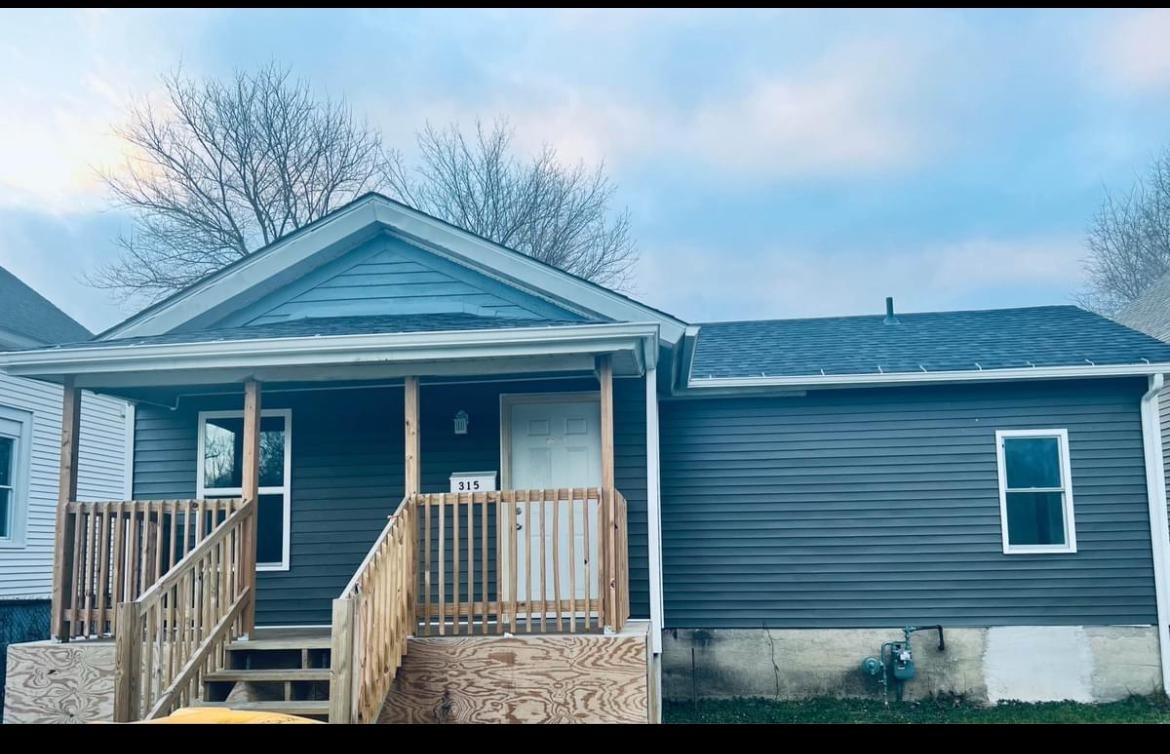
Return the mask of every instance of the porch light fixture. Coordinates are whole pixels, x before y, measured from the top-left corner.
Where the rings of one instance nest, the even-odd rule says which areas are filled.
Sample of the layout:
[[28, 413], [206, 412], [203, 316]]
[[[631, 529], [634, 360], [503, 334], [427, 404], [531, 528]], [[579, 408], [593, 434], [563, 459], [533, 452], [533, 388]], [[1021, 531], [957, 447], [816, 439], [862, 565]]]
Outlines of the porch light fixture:
[[468, 413], [464, 410], [460, 410], [455, 414], [454, 421], [454, 435], [465, 435], [468, 433], [469, 417]]

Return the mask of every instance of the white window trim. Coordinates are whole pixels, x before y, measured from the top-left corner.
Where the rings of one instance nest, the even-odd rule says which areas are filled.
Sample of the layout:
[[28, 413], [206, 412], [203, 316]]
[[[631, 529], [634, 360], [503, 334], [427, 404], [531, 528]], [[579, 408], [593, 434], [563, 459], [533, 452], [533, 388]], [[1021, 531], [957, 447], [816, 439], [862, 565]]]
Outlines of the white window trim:
[[[261, 417], [283, 417], [285, 422], [284, 441], [284, 484], [280, 486], [263, 486], [259, 488], [259, 495], [283, 494], [283, 527], [282, 560], [278, 562], [257, 563], [256, 571], [288, 571], [290, 566], [291, 500], [291, 462], [292, 414], [291, 409], [262, 409]], [[198, 415], [197, 468], [196, 493], [198, 499], [203, 499], [210, 495], [218, 497], [243, 496], [243, 487], [206, 488], [204, 483], [205, 435], [206, 420], [217, 418], [243, 418], [244, 412], [240, 410], [219, 410], [215, 411], [200, 411]]]
[[[1000, 430], [996, 432], [996, 442], [1002, 539], [1004, 555], [1029, 554], [1064, 554], [1077, 552], [1072, 480], [1067, 429], [1022, 429], [1018, 430]], [[1065, 532], [1065, 544], [1057, 545], [1010, 545], [1007, 512], [1007, 487], [1004, 442], [1008, 438], [1035, 438], [1057, 438], [1060, 449], [1060, 454], [1063, 512]], [[1037, 491], [1057, 491], [1056, 488], [1046, 489]]]
[[12, 491], [9, 515], [9, 536], [0, 538], [0, 550], [24, 549], [27, 545], [26, 537], [30, 500], [31, 451], [33, 426], [35, 418], [32, 412], [0, 405], [0, 418], [19, 425], [20, 429], [18, 435], [3, 431], [0, 435], [11, 438], [15, 441], [12, 462]]

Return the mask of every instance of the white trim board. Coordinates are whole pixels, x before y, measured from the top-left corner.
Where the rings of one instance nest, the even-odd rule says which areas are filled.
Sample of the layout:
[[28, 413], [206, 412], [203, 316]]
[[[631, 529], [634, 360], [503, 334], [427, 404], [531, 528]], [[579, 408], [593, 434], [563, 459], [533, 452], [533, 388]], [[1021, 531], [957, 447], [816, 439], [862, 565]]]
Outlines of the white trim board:
[[1145, 376], [1170, 372], [1170, 363], [1139, 363], [1119, 365], [1089, 365], [926, 372], [835, 375], [813, 375], [741, 377], [731, 378], [690, 378], [686, 386], [687, 390], [726, 391], [751, 388], [760, 389], [776, 388], [801, 389], [840, 387], [879, 387], [906, 384], [1008, 381], [1012, 380], [1098, 378], [1133, 376]]
[[[0, 550], [23, 550], [28, 546], [27, 535], [29, 513], [32, 502], [30, 495], [32, 464], [33, 431], [35, 418], [33, 412], [20, 408], [0, 404], [0, 436], [13, 440], [10, 461], [9, 498], [7, 515], [8, 535], [0, 539]], [[13, 431], [4, 431], [7, 426]]]
[[147, 309], [100, 335], [101, 340], [168, 333], [225, 307], [257, 286], [267, 291], [288, 269], [310, 263], [309, 259], [321, 252], [331, 260], [353, 247], [352, 238], [367, 239], [371, 232], [388, 229], [454, 261], [575, 310], [584, 310], [615, 321], [654, 321], [662, 327], [664, 341], [673, 345], [683, 334], [685, 323], [669, 315], [465, 231], [380, 195], [369, 194], [208, 278], [153, 307]]
[[[473, 331], [449, 331], [272, 338], [231, 341], [129, 345], [122, 344], [0, 353], [0, 367], [13, 375], [45, 379], [70, 374], [84, 375], [86, 387], [102, 383], [94, 375], [154, 374], [154, 385], [163, 373], [233, 370], [278, 367], [359, 366], [521, 358], [542, 358], [604, 353], [628, 353], [637, 374], [657, 360], [658, 325], [654, 323], [606, 323], [549, 327], [526, 327]], [[117, 386], [119, 380], [107, 381]]]
[[[291, 516], [292, 498], [291, 493], [292, 459], [292, 409], [261, 409], [261, 418], [278, 416], [284, 418], [285, 426], [284, 431], [283, 486], [260, 486], [258, 495], [282, 495], [284, 499], [282, 557], [281, 562], [257, 562], [256, 571], [286, 571], [290, 570], [291, 546]], [[205, 499], [209, 494], [215, 497], [239, 497], [243, 495], [243, 487], [206, 488], [204, 476], [205, 446], [205, 432], [206, 420], [210, 418], [243, 418], [244, 414], [242, 410], [219, 410], [199, 411], [197, 419], [198, 433], [197, 438], [196, 499]]]

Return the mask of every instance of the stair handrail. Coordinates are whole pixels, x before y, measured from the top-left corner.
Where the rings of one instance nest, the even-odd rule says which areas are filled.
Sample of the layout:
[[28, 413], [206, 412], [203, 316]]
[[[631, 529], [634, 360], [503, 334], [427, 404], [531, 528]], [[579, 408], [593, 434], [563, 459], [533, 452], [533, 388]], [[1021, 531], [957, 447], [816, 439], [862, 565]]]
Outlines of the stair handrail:
[[408, 638], [414, 633], [417, 572], [417, 504], [414, 496], [406, 496], [394, 512], [340, 596], [333, 601], [332, 623], [329, 721], [333, 723], [376, 722], [382, 704], [406, 651]]
[[117, 723], [162, 717], [197, 699], [204, 674], [222, 669], [227, 643], [249, 632], [254, 605], [255, 582], [256, 500], [248, 499], [135, 601], [119, 603], [115, 639], [115, 673], [114, 718]]

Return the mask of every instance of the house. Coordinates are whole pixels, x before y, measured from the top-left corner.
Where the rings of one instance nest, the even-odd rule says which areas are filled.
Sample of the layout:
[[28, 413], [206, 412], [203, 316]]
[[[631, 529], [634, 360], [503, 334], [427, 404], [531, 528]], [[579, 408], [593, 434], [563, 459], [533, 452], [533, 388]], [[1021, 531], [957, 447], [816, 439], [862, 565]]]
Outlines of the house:
[[[48, 638], [49, 629], [51, 573], [53, 558], [53, 530], [56, 514], [62, 391], [59, 385], [0, 374], [0, 658], [10, 643]], [[87, 392], [83, 402], [81, 428], [85, 449], [80, 458], [78, 495], [85, 499], [116, 499], [128, 494], [127, 451], [129, 444], [130, 408], [124, 401]], [[0, 351], [41, 347], [60, 342], [74, 342], [92, 337], [88, 331], [5, 269], [0, 266]], [[0, 663], [0, 706], [3, 701], [4, 666]]]
[[[1074, 306], [905, 314], [794, 320], [691, 324], [372, 193], [147, 309], [88, 342], [2, 354], [0, 366], [13, 375], [61, 384], [66, 417], [85, 388], [136, 404], [132, 502], [76, 503], [72, 465], [62, 464], [64, 511], [56, 560], [52, 642], [20, 648], [30, 664], [68, 656], [53, 683], [81, 686], [88, 717], [125, 720], [162, 715], [188, 703], [297, 711], [338, 721], [656, 721], [661, 697], [878, 693], [859, 666], [910, 627], [942, 625], [946, 650], [915, 633], [910, 640], [919, 674], [905, 693], [957, 692], [984, 699], [1105, 699], [1164, 689], [1170, 666], [1167, 515], [1156, 398], [1170, 365], [1170, 346]], [[67, 717], [47, 693], [8, 684], [36, 720]], [[79, 453], [70, 420], [61, 440], [67, 453]], [[84, 665], [102, 683], [81, 683], [73, 665]]]

